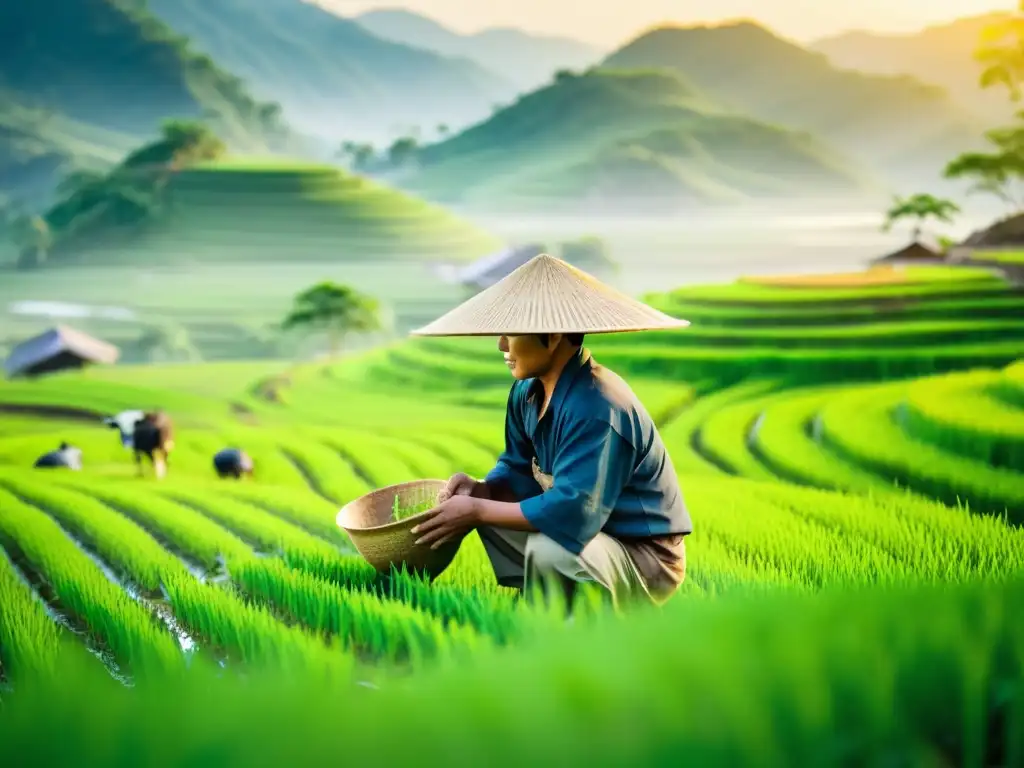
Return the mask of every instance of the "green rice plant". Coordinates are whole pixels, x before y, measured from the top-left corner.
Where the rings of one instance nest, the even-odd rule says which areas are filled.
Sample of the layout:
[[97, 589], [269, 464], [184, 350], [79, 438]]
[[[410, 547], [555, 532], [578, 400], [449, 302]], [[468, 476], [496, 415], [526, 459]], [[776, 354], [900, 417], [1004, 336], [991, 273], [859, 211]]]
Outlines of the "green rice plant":
[[198, 512], [160, 497], [149, 483], [138, 482], [133, 486], [75, 477], [65, 473], [55, 480], [61, 485], [90, 495], [136, 522], [169, 550], [193, 558], [208, 569], [217, 569], [223, 559], [249, 554], [251, 550], [244, 541]]
[[1024, 472], [1024, 411], [1011, 407], [988, 392], [1004, 377], [1001, 371], [975, 371], [920, 380], [909, 385], [900, 415], [903, 428], [913, 438], [993, 466]]
[[108, 579], [97, 565], [68, 538], [57, 524], [42, 512], [24, 504], [8, 492], [0, 490], [0, 503], [4, 511], [0, 519], [0, 537], [22, 555], [46, 579], [61, 606], [81, 620], [93, 642], [110, 653], [118, 664], [137, 672], [155, 669], [180, 669], [184, 661], [172, 636], [149, 612], [129, 597], [119, 586]]
[[1024, 408], [1024, 360], [1020, 360], [1006, 367], [1003, 372], [1003, 377], [992, 386], [992, 393], [1004, 401], [1019, 408]]
[[[446, 479], [457, 470], [475, 477], [482, 477], [493, 468], [500, 451], [485, 447], [481, 442], [464, 436], [441, 424], [434, 428], [420, 427], [414, 432], [405, 435], [409, 442], [444, 459], [446, 467], [439, 473], [433, 473], [440, 479]], [[499, 413], [496, 417], [503, 424], [503, 418]], [[388, 436], [398, 436], [390, 432]]]
[[0, 657], [0, 677], [16, 684], [23, 675], [56, 674], [60, 657], [68, 651], [67, 634], [49, 615], [44, 604], [21, 579], [5, 553], [0, 548]]
[[790, 390], [765, 408], [751, 451], [778, 476], [799, 484], [814, 486], [818, 488], [872, 493], [899, 492], [892, 481], [864, 469], [838, 455], [818, 439], [817, 416], [823, 406], [833, 398], [840, 397], [849, 389], [849, 385]]
[[[288, 670], [243, 680], [202, 670], [172, 681], [150, 680], [130, 690], [95, 686], [70, 666], [60, 681], [41, 681], [10, 704], [0, 722], [0, 761], [37, 765], [100, 764], [121, 768], [142, 763], [227, 768], [331, 762], [341, 753], [354, 763], [513, 766], [544, 763], [552, 753], [574, 755], [574, 763], [596, 767], [658, 764], [682, 753], [697, 766], [740, 768], [774, 765], [1019, 765], [1024, 759], [1024, 712], [1020, 705], [1024, 619], [1017, 608], [1024, 599], [1020, 580], [1005, 584], [931, 588], [849, 589], [809, 600], [794, 594], [749, 595], [726, 601], [694, 600], [596, 625], [568, 627], [515, 648], [481, 652], [470, 663], [440, 668], [360, 695], [358, 689], [340, 696], [336, 681]], [[438, 727], [437, 701], [445, 701], [444, 717], [460, 724], [460, 738], [453, 741], [450, 728]], [[395, 738], [394, 718], [418, 735], [415, 740]], [[60, 739], [51, 738], [52, 722], [63, 723]], [[167, 722], [177, 724], [169, 739]]]
[[905, 399], [907, 388], [905, 382], [863, 388], [828, 403], [821, 411], [822, 437], [826, 444], [863, 467], [893, 479], [903, 486], [954, 505], [963, 502], [976, 511], [1006, 514], [1013, 521], [1019, 521], [1024, 510], [1024, 475], [955, 455], [909, 437], [897, 421], [899, 404]]
[[152, 596], [159, 594], [161, 578], [168, 572], [182, 570], [184, 566], [139, 526], [111, 509], [86, 493], [44, 483], [29, 476], [7, 472], [0, 475], [0, 488], [5, 489], [55, 518], [67, 530], [119, 570], [121, 576], [130, 578], [133, 582]]
[[367, 483], [373, 487], [377, 488], [418, 479], [424, 479], [423, 475], [410, 465], [409, 461], [395, 449], [395, 442], [378, 436], [345, 429], [336, 428], [318, 435], [323, 444], [337, 451], [351, 463], [359, 476], [365, 478]]
[[291, 569], [280, 561], [248, 559], [230, 567], [233, 580], [251, 598], [268, 603], [311, 629], [338, 637], [343, 647], [360, 657], [419, 666], [424, 660], [439, 654], [475, 649], [481, 640], [471, 629], [454, 624], [445, 625], [436, 618], [405, 603], [381, 598], [380, 593], [366, 589], [343, 589], [303, 571]]
[[[705, 478], [684, 488], [686, 502], [697, 525], [687, 541], [688, 569], [704, 589], [722, 592], [767, 580], [790, 589], [818, 590], [824, 587], [861, 584], [893, 584], [921, 580], [957, 582], [985, 578], [1004, 578], [1024, 569], [1024, 530], [1009, 528], [993, 517], [973, 516], [927, 501], [890, 494], [879, 497], [852, 495], [743, 480]], [[721, 549], [750, 568], [740, 572], [741, 581], [732, 577], [730, 559], [720, 557]]]
[[762, 484], [751, 490], [764, 502], [788, 511], [797, 518], [825, 529], [841, 544], [850, 538], [861, 540], [888, 554], [906, 570], [906, 580], [958, 583], [1005, 579], [1024, 570], [1024, 530], [1008, 526], [994, 517], [963, 514], [961, 510], [927, 499], [899, 492], [878, 493], [873, 491], [863, 495], [840, 495], [827, 491]]
[[264, 484], [232, 483], [217, 485], [214, 495], [233, 497], [261, 507], [298, 526], [338, 546], [351, 548], [351, 543], [348, 538], [336, 523], [337, 506], [314, 494], [305, 489], [278, 487]]
[[709, 415], [700, 428], [700, 443], [702, 450], [720, 466], [728, 469], [730, 473], [755, 479], [778, 481], [778, 476], [751, 451], [751, 446], [757, 439], [765, 409], [780, 398], [779, 392], [734, 403], [729, 403]]
[[706, 474], [715, 475], [725, 475], [721, 468], [709, 461], [697, 451], [694, 445], [695, 434], [699, 443], [699, 430], [709, 416], [729, 403], [740, 402], [771, 390], [779, 384], [774, 381], [761, 381], [755, 380], [700, 397], [659, 430], [676, 470], [681, 476]]
[[307, 481], [309, 487], [320, 495], [340, 505], [367, 492], [370, 488], [349, 461], [332, 448], [301, 430], [291, 429], [285, 434], [275, 433], [275, 439], [281, 451], [296, 465]]
[[449, 623], [467, 626], [500, 642], [505, 642], [517, 633], [516, 603], [509, 593], [486, 589], [483, 582], [465, 586], [451, 584], [441, 580], [452, 571], [452, 567], [432, 584], [424, 577], [394, 570], [388, 575], [380, 574], [361, 558], [329, 558], [286, 552], [284, 558], [288, 566], [348, 590], [360, 592], [372, 592], [382, 599], [401, 602]]
[[289, 550], [332, 555], [339, 552], [338, 548], [292, 524], [252, 504], [221, 496], [212, 495], [180, 483], [174, 484], [169, 483], [160, 490], [162, 495], [215, 521], [237, 536], [267, 550]]
[[[218, 648], [228, 651], [230, 660], [257, 667], [271, 667], [298, 674], [303, 671], [330, 676], [335, 683], [348, 681], [354, 668], [354, 658], [334, 643], [327, 643], [320, 637], [300, 628], [282, 623], [266, 608], [245, 603], [218, 585], [197, 583], [194, 579], [172, 574], [167, 577], [164, 586], [176, 616], [185, 624]], [[240, 557], [232, 563], [237, 567], [244, 561]]]
[[396, 494], [393, 501], [392, 508], [392, 521], [396, 522], [432, 509], [437, 505], [436, 500], [428, 500], [415, 504], [404, 506], [400, 505], [400, 496]]

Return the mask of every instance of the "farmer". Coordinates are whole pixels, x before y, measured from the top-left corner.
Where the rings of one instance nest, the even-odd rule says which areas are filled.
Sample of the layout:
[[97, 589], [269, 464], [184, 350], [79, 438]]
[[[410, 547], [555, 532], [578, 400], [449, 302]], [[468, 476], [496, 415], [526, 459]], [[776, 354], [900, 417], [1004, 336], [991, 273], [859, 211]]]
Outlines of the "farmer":
[[82, 452], [79, 448], [71, 446], [66, 442], [62, 442], [57, 450], [49, 452], [39, 457], [34, 464], [34, 468], [64, 468], [76, 471], [81, 471], [82, 467]]
[[142, 456], [145, 455], [153, 466], [156, 477], [160, 479], [165, 476], [170, 452], [173, 448], [173, 425], [170, 418], [162, 411], [146, 412], [134, 425], [132, 440], [135, 461], [140, 475], [143, 471], [142, 464]]
[[500, 584], [528, 591], [559, 585], [570, 603], [579, 583], [598, 584], [615, 606], [634, 598], [660, 604], [675, 592], [685, 576], [684, 537], [693, 531], [671, 460], [650, 415], [624, 381], [597, 362], [583, 345], [584, 334], [678, 328], [689, 324], [656, 311], [608, 287], [562, 261], [542, 254], [415, 334], [425, 336], [495, 335], [513, 379], [505, 417], [505, 448], [494, 467], [481, 481], [460, 473], [451, 477], [430, 517], [412, 530], [418, 542], [435, 548], [477, 529]]
[[245, 452], [239, 449], [231, 448], [225, 448], [215, 454], [213, 462], [216, 473], [221, 478], [232, 477], [239, 480], [243, 475], [251, 477], [254, 466], [251, 457]]

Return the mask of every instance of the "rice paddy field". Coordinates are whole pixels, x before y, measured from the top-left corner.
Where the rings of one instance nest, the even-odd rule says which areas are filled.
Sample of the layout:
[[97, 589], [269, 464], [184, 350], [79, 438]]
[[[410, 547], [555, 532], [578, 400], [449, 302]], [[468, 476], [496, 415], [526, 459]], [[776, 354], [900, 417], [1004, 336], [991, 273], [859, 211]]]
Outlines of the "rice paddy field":
[[[337, 761], [427, 765], [531, 764], [612, 765], [671, 761], [713, 766], [1024, 766], [1024, 370], [1024, 291], [984, 270], [933, 268], [874, 278], [738, 283], [684, 288], [649, 297], [650, 303], [693, 322], [686, 331], [595, 337], [587, 342], [597, 360], [625, 376], [659, 425], [694, 521], [683, 588], [665, 606], [613, 613], [589, 601], [570, 622], [495, 585], [481, 542], [472, 533], [449, 568], [432, 584], [405, 574], [377, 575], [333, 521], [340, 506], [370, 490], [407, 480], [487, 473], [503, 445], [503, 414], [510, 381], [492, 339], [416, 339], [358, 353], [333, 363], [119, 366], [0, 386], [0, 765], [253, 766]], [[99, 418], [126, 408], [162, 406], [176, 419], [177, 433], [168, 478], [137, 477], [131, 456]], [[226, 445], [244, 448], [256, 461], [252, 479], [217, 481], [211, 456]], [[83, 449], [82, 472], [33, 470], [32, 461], [65, 440]]]

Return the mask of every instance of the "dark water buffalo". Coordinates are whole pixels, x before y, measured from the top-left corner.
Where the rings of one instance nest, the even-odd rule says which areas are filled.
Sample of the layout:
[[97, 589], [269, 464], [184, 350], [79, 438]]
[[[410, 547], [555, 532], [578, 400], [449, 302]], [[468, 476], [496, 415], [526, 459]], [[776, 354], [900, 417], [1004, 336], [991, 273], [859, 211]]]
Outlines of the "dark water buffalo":
[[145, 455], [153, 466], [156, 477], [161, 478], [165, 476], [170, 452], [173, 448], [173, 424], [169, 416], [160, 410], [155, 412], [147, 412], [135, 422], [132, 437], [132, 447], [140, 475], [142, 471], [142, 456]]
[[232, 477], [238, 479], [244, 476], [252, 476], [254, 465], [250, 456], [243, 450], [232, 448], [225, 448], [214, 455], [213, 462], [215, 471], [220, 478]]
[[75, 447], [71, 446], [66, 442], [62, 442], [57, 450], [51, 451], [39, 457], [34, 464], [34, 468], [61, 468], [79, 471], [82, 469], [82, 454], [81, 450]]

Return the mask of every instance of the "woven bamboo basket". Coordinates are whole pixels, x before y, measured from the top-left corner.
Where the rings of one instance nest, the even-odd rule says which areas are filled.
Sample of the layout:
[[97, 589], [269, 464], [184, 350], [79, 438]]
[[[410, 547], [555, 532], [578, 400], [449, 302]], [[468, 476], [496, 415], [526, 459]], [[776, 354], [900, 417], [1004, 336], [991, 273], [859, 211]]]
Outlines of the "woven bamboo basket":
[[393, 505], [397, 494], [400, 507], [409, 507], [435, 500], [447, 481], [429, 479], [407, 482], [378, 489], [350, 502], [339, 511], [335, 521], [350, 537], [362, 557], [380, 572], [387, 573], [393, 565], [399, 572], [404, 565], [408, 571], [426, 575], [433, 581], [450, 565], [459, 547], [460, 541], [450, 542], [434, 550], [428, 544], [415, 545], [416, 536], [410, 530], [426, 517], [426, 511], [398, 521], [393, 520]]

